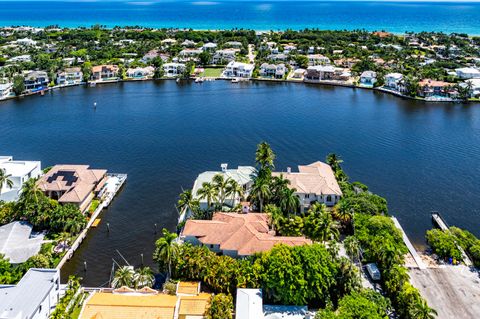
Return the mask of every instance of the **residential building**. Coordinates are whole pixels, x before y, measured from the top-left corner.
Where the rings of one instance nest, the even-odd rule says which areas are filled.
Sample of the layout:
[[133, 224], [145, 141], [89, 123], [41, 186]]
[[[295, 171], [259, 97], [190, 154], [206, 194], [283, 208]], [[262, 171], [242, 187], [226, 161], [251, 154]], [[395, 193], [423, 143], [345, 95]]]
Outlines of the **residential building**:
[[163, 64], [163, 66], [164, 72], [166, 77], [178, 77], [176, 76], [182, 75], [185, 70], [185, 64], [181, 63], [177, 63], [171, 62], [173, 63], [167, 63]]
[[290, 181], [289, 187], [295, 190], [295, 194], [299, 197], [300, 201], [301, 211], [304, 211], [308, 209], [312, 203], [317, 202], [322, 203], [329, 207], [333, 206], [338, 202], [342, 195], [342, 192], [332, 169], [328, 164], [318, 161], [308, 165], [298, 165], [298, 172], [292, 172], [289, 167], [286, 172], [275, 172], [271, 174], [274, 176], [282, 176]]
[[212, 57], [212, 64], [223, 64], [235, 60], [236, 53], [240, 50], [237, 49], [224, 49], [220, 50], [217, 50], [213, 56]]
[[226, 213], [218, 212], [213, 215], [212, 220], [187, 220], [184, 228], [180, 236], [186, 242], [196, 245], [203, 245], [210, 249], [211, 251], [236, 258], [241, 257], [249, 256], [255, 253], [271, 250], [277, 244], [284, 244], [290, 246], [299, 246], [312, 243], [304, 237], [297, 237], [275, 236], [275, 232], [270, 230], [268, 222], [269, 218], [268, 214], [262, 213]]
[[235, 41], [228, 41], [230, 42], [226, 42], [224, 47], [226, 47], [240, 49], [244, 46], [243, 45], [241, 42]]
[[168, 47], [169, 46], [176, 44], [177, 41], [174, 39], [168, 38], [163, 40], [162, 39], [161, 44]]
[[187, 39], [185, 40], [181, 43], [181, 46], [185, 47], [189, 47], [191, 48], [195, 47], [196, 43], [193, 41]]
[[418, 83], [419, 87], [419, 93], [418, 91], [419, 96], [424, 97], [449, 97], [453, 92], [452, 88], [454, 84], [442, 81], [438, 81], [429, 79], [424, 79]]
[[286, 73], [287, 68], [286, 68], [285, 64], [279, 64], [277, 65], [273, 64], [263, 63], [260, 68], [260, 73], [259, 71], [260, 76], [278, 79], [283, 79]]
[[307, 56], [309, 63], [308, 61], [309, 66], [325, 65], [329, 65], [330, 63], [330, 59], [327, 57], [320, 54], [309, 54]]
[[236, 78], [249, 78], [252, 76], [254, 68], [254, 64], [250, 64], [233, 61], [230, 61], [227, 65], [225, 70], [224, 70], [223, 74], [225, 77]]
[[118, 75], [119, 67], [116, 65], [97, 65], [99, 66], [94, 66], [92, 69], [92, 75], [91, 77], [92, 81], [103, 81], [114, 80], [118, 80]]
[[190, 49], [186, 48], [188, 49], [183, 49], [179, 54], [180, 61], [183, 62], [194, 60], [197, 60], [198, 56], [204, 51], [201, 49]]
[[469, 82], [465, 84], [467, 85], [469, 84], [471, 88], [471, 96], [474, 97], [480, 97], [480, 79], [472, 79], [465, 82]]
[[0, 83], [0, 100], [4, 99], [8, 97], [12, 94], [13, 90], [13, 84], [9, 82], [5, 83]]
[[480, 78], [480, 70], [476, 68], [473, 68], [470, 67], [466, 68], [459, 68], [455, 70], [457, 76], [461, 79], [476, 79]]
[[141, 61], [144, 63], [148, 63], [157, 57], [161, 55], [160, 54], [157, 50], [151, 50], [145, 54], [142, 58]]
[[47, 73], [43, 71], [27, 71], [24, 76], [24, 80], [25, 90], [28, 91], [33, 92], [43, 90], [47, 88], [49, 83], [49, 79]]
[[138, 79], [142, 79], [149, 78], [153, 77], [155, 70], [155, 68], [151, 66], [146, 66], [148, 67], [143, 67], [131, 68], [127, 69], [127, 73], [126, 71], [127, 78]]
[[[253, 184], [253, 177], [256, 172], [256, 168], [249, 166], [239, 166], [235, 169], [228, 169], [228, 164], [221, 164], [221, 171], [207, 171], [200, 174], [198, 176], [194, 183], [192, 190], [192, 193], [195, 198], [199, 200], [201, 209], [207, 209], [207, 199], [200, 199], [198, 195], [198, 190], [202, 187], [203, 183], [211, 183], [215, 175], [222, 174], [225, 180], [230, 179], [235, 181], [243, 188], [245, 197], [248, 195]], [[224, 205], [231, 207], [234, 207], [240, 203], [241, 199], [238, 195], [225, 199]]]
[[57, 74], [57, 84], [60, 85], [72, 85], [81, 84], [83, 81], [83, 73], [79, 67], [75, 67], [73, 68], [67, 68], [61, 72]]
[[13, 184], [11, 188], [5, 183], [1, 185], [0, 194], [0, 200], [5, 201], [16, 201], [19, 196], [24, 183], [31, 178], [37, 178], [42, 173], [41, 168], [41, 161], [25, 161], [13, 160], [13, 157], [9, 156], [0, 156], [0, 169], [4, 170], [7, 175], [10, 175], [9, 179], [11, 180]]
[[31, 56], [29, 55], [19, 55], [21, 56], [16, 56], [11, 58], [6, 61], [8, 63], [26, 62], [31, 62]]
[[403, 76], [402, 74], [398, 73], [390, 73], [385, 75], [385, 83], [384, 87], [395, 90], [400, 92], [404, 91]]
[[207, 51], [211, 52], [215, 51], [218, 45], [216, 44], [218, 43], [207, 42], [209, 43], [205, 43], [202, 48], [203, 51]]
[[93, 199], [97, 196], [101, 195], [106, 183], [107, 177], [107, 170], [101, 169], [90, 169], [88, 165], [55, 165], [44, 175], [40, 179], [37, 183], [38, 187], [50, 198], [58, 200], [59, 203], [64, 204], [70, 203], [79, 207], [80, 211], [84, 212], [88, 209]]
[[27, 38], [24, 38], [16, 40], [16, 43], [20, 45], [27, 46], [35, 46], [37, 43], [38, 42], [31, 39]]
[[60, 284], [60, 274], [58, 269], [46, 269], [30, 268], [16, 285], [8, 285], [0, 286], [0, 318], [5, 319], [48, 319], [55, 308], [59, 300], [64, 293], [64, 288]]
[[337, 66], [345, 68], [352, 68], [355, 64], [359, 62], [361, 60], [354, 58], [342, 58], [344, 59], [339, 59], [334, 61], [334, 64]]
[[32, 233], [32, 225], [24, 221], [15, 221], [0, 227], [0, 254], [2, 254], [13, 264], [18, 264], [23, 263], [33, 256], [39, 253], [44, 237], [43, 233]]
[[374, 85], [377, 81], [377, 76], [376, 72], [372, 71], [365, 71], [361, 74], [360, 79], [360, 84], [364, 86], [373, 87]]
[[306, 71], [305, 78], [308, 82], [311, 81], [333, 80], [340, 81], [347, 81], [351, 76], [350, 72], [345, 69], [339, 68], [329, 65], [319, 65], [315, 66], [309, 66]]
[[289, 58], [288, 55], [281, 53], [277, 54], [272, 54], [267, 57], [268, 60], [275, 61], [279, 61], [286, 62], [288, 59]]

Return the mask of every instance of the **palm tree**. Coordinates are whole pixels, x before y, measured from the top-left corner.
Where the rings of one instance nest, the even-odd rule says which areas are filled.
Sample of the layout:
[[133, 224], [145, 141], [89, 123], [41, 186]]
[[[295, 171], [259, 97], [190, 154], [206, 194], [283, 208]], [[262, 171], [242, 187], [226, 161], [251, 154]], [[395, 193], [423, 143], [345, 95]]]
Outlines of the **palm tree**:
[[168, 269], [168, 279], [171, 275], [171, 267], [173, 259], [175, 258], [179, 251], [179, 246], [176, 241], [177, 235], [174, 233], [170, 233], [166, 228], [162, 229], [163, 237], [159, 238], [156, 242], [156, 246], [155, 257], [158, 261], [163, 263], [163, 265], [167, 265]]
[[359, 242], [357, 238], [353, 236], [347, 236], [343, 242], [343, 244], [345, 248], [347, 254], [354, 263], [356, 260], [360, 261], [360, 246]]
[[144, 267], [136, 270], [133, 279], [135, 287], [135, 288], [152, 287], [155, 281], [155, 278], [152, 271], [149, 267]]
[[290, 180], [284, 178], [283, 174], [278, 175], [280, 176], [274, 176], [272, 179], [272, 183], [271, 187], [272, 191], [272, 199], [275, 203], [279, 202], [284, 190], [287, 189], [290, 184]]
[[242, 199], [244, 195], [244, 190], [242, 186], [235, 180], [231, 178], [228, 179], [228, 184], [226, 190], [226, 196], [231, 196], [232, 200], [232, 203], [234, 203], [237, 195]]
[[204, 182], [201, 188], [197, 190], [197, 195], [198, 195], [200, 199], [206, 199], [207, 201], [207, 209], [210, 210], [212, 205], [212, 202], [216, 201], [217, 197], [217, 191], [215, 187], [212, 183]]
[[295, 194], [296, 190], [296, 189], [285, 188], [282, 193], [281, 196], [279, 203], [280, 209], [283, 211], [297, 213], [299, 209], [300, 205], [300, 201], [298, 196]]
[[278, 207], [273, 204], [269, 204], [265, 206], [265, 211], [269, 216], [270, 222], [270, 226], [271, 226], [273, 231], [274, 231], [279, 228], [278, 227], [280, 220], [283, 216], [282, 212]]
[[270, 197], [271, 193], [270, 186], [270, 181], [266, 178], [257, 177], [255, 180], [250, 193], [251, 196], [257, 198], [259, 202], [259, 209], [261, 214], [263, 211], [263, 207], [265, 200], [266, 200]]
[[26, 207], [27, 206], [34, 204], [38, 204], [39, 200], [39, 198], [43, 195], [42, 191], [38, 188], [37, 183], [37, 179], [33, 178], [32, 178], [28, 180], [23, 184], [19, 201], [23, 203]]
[[327, 160], [326, 158], [327, 164], [329, 164], [331, 166], [335, 173], [339, 167], [340, 169], [340, 165], [343, 161], [340, 157], [333, 153], [331, 153], [327, 155]]
[[276, 156], [275, 155], [269, 144], [265, 142], [261, 142], [263, 143], [258, 144], [255, 156], [255, 160], [262, 170], [266, 169], [270, 169], [270, 170], [274, 168], [274, 161]]
[[320, 215], [320, 234], [319, 239], [324, 242], [333, 239], [337, 239], [339, 235], [338, 227], [337, 226], [335, 222], [334, 222], [330, 213], [327, 212]]
[[216, 174], [212, 179], [212, 183], [217, 193], [217, 197], [219, 202], [219, 205], [222, 209], [227, 195], [227, 190], [231, 179], [229, 178], [225, 179], [223, 174]]
[[418, 298], [413, 306], [412, 313], [412, 317], [418, 319], [434, 319], [438, 314], [436, 310], [432, 308], [429, 307], [426, 301], [422, 298]]
[[348, 225], [351, 221], [353, 217], [354, 213], [353, 207], [352, 207], [345, 201], [340, 200], [334, 207], [333, 212], [334, 215], [336, 219], [340, 220], [344, 225]]
[[180, 193], [178, 202], [177, 203], [177, 208], [179, 212], [181, 212], [185, 209], [190, 209], [191, 211], [191, 204], [194, 199], [193, 198], [192, 192], [189, 188], [181, 193]]
[[7, 174], [5, 169], [1, 168], [0, 169], [0, 194], [1, 192], [4, 184], [5, 184], [7, 188], [11, 189], [13, 186], [14, 185], [12, 180], [10, 179], [11, 175], [12, 174]]
[[315, 202], [311, 204], [309, 209], [308, 210], [309, 213], [320, 214], [322, 214], [326, 212], [326, 208], [325, 204], [317, 202]]
[[118, 288], [124, 286], [128, 287], [132, 287], [134, 275], [135, 272], [131, 266], [123, 266], [116, 270], [113, 280], [111, 284], [112, 288]]

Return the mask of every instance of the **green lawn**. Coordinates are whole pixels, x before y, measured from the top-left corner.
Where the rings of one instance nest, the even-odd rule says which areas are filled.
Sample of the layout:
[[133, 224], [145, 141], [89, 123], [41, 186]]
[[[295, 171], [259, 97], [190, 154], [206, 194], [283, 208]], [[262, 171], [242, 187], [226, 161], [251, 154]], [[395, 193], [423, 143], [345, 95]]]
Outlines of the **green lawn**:
[[203, 73], [201, 73], [201, 76], [206, 77], [220, 77], [223, 70], [223, 68], [205, 68]]

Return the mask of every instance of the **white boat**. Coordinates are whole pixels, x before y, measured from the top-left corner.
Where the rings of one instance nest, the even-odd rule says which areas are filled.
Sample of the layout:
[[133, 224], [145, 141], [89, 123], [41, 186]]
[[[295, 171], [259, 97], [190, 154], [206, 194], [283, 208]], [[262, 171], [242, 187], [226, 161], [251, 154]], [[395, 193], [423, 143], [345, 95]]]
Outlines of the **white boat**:
[[203, 83], [204, 82], [204, 78], [202, 77], [197, 78], [195, 79], [195, 83]]
[[230, 81], [233, 83], [238, 83], [239, 81], [239, 79], [237, 78], [235, 78]]

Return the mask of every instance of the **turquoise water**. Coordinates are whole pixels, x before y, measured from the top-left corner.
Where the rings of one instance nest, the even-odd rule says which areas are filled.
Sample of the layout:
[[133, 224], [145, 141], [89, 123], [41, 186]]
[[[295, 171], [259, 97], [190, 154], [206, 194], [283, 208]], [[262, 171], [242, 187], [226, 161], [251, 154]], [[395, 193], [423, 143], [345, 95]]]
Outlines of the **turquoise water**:
[[86, 26], [101, 24], [109, 27], [139, 25], [147, 27], [172, 27], [202, 29], [219, 29], [246, 28], [260, 30], [275, 30], [313, 28], [328, 29], [349, 29], [386, 30], [399, 33], [407, 31], [426, 31], [459, 32], [473, 34], [480, 34], [480, 3], [454, 2], [397, 2], [301, 1], [161, 1], [139, 0], [137, 1], [57, 1], [53, 2], [41, 1], [14, 1], [0, 2], [0, 25], [28, 25], [37, 26], [58, 25], [67, 27]]

